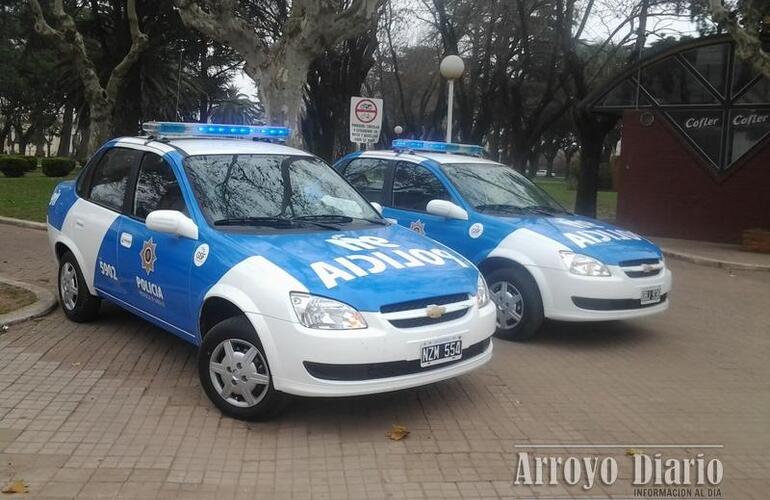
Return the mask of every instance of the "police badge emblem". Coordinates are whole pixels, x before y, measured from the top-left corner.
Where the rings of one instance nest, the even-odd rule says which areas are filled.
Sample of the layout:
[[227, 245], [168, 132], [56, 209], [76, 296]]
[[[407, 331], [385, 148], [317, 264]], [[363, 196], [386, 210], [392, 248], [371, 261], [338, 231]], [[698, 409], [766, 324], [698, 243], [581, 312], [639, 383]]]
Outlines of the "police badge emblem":
[[141, 261], [141, 265], [147, 274], [149, 274], [154, 271], [154, 265], [157, 260], [156, 253], [156, 244], [154, 243], [152, 238], [143, 242], [143, 246], [140, 255]]
[[424, 236], [425, 234], [425, 223], [424, 223], [419, 220], [415, 221], [410, 222], [410, 230], [411, 230], [419, 234]]

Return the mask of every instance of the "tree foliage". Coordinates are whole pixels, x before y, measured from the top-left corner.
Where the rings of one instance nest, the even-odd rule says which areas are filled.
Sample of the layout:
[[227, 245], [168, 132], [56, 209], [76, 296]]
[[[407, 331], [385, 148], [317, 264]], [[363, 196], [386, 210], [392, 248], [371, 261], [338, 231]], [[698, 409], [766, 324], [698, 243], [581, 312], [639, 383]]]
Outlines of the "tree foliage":
[[[727, 30], [736, 38], [740, 55], [751, 59], [758, 69], [767, 68], [767, 55], [760, 40], [767, 30], [769, 3], [753, 0], [592, 0], [8, 0], [0, 3], [0, 56], [5, 63], [0, 79], [0, 148], [26, 153], [33, 144], [38, 154], [77, 155], [82, 161], [107, 137], [136, 134], [144, 120], [170, 120], [284, 124], [293, 127], [296, 141], [329, 161], [349, 150], [348, 123], [350, 96], [361, 95], [384, 98], [382, 147], [393, 138], [395, 125], [403, 127], [405, 137], [442, 140], [446, 126], [447, 84], [438, 71], [440, 60], [449, 53], [462, 56], [467, 70], [455, 84], [454, 141], [484, 144], [493, 156], [533, 176], [543, 161], [549, 170], [561, 151], [566, 158], [581, 149], [577, 210], [593, 215], [599, 164], [606, 159], [617, 117], [596, 114], [585, 108], [586, 99], [620, 68], [633, 63], [651, 50], [659, 16], [694, 16], [702, 32]], [[259, 99], [253, 99], [234, 83], [243, 73], [254, 81]], [[61, 137], [58, 149], [50, 151], [55, 136]]]
[[766, 0], [740, 0], [726, 3], [721, 0], [709, 0], [709, 8], [714, 20], [719, 26], [727, 30], [736, 42], [736, 53], [743, 59], [750, 62], [758, 72], [770, 78], [770, 51], [768, 51], [767, 37], [770, 29], [770, 3]]

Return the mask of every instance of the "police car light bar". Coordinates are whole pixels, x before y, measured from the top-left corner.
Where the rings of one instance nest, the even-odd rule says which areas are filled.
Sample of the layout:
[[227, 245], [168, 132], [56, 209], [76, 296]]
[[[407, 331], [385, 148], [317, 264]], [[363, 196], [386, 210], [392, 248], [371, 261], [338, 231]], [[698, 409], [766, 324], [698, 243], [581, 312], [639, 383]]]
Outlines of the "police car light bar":
[[401, 139], [395, 139], [392, 143], [393, 149], [399, 151], [406, 151], [404, 150], [431, 152], [452, 153], [469, 155], [474, 156], [482, 156], [484, 151], [482, 147], [477, 145], [472, 145], [452, 143], [429, 141]]
[[219, 137], [274, 140], [283, 142], [289, 139], [291, 129], [286, 127], [237, 125], [219, 124], [171, 122], [147, 122], [142, 125], [142, 129], [150, 135], [157, 137]]

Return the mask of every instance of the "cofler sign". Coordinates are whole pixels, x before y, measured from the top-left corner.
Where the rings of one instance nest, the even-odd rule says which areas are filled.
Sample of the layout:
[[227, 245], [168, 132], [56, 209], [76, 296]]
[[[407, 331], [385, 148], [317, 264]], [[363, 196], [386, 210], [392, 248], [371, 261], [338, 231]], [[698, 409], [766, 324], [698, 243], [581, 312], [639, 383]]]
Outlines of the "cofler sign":
[[374, 143], [378, 142], [381, 131], [382, 119], [382, 99], [358, 97], [351, 97], [350, 116], [350, 141], [354, 143]]

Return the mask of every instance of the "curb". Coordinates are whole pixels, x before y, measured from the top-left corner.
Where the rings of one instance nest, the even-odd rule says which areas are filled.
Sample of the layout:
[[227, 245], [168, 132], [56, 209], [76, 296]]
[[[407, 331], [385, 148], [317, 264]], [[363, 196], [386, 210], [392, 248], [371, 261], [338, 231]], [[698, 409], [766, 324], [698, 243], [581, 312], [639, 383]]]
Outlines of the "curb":
[[10, 279], [0, 276], [0, 282], [28, 290], [35, 294], [36, 298], [35, 302], [18, 310], [5, 314], [0, 315], [0, 326], [7, 326], [43, 316], [47, 314], [58, 306], [58, 301], [51, 292], [38, 286]]
[[45, 223], [38, 222], [26, 220], [0, 216], [0, 223], [4, 224], [13, 225], [21, 227], [39, 230], [47, 230], [47, 224]]
[[770, 272], [770, 265], [754, 264], [749, 264], [729, 261], [725, 261], [704, 257], [702, 257], [686, 253], [669, 250], [663, 247], [662, 251], [666, 257], [705, 266], [736, 270]]

